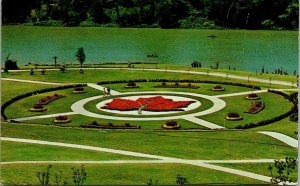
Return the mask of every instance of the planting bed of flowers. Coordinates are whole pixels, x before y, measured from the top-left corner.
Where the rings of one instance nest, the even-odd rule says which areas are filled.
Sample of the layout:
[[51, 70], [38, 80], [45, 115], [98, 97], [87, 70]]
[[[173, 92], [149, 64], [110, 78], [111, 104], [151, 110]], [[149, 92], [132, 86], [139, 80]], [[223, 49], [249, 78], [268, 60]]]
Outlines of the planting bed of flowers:
[[125, 111], [129, 111], [142, 109], [148, 111], [153, 111], [157, 112], [162, 111], [181, 111], [190, 104], [194, 102], [195, 101], [175, 101], [171, 99], [167, 99], [161, 96], [154, 96], [156, 97], [142, 98], [138, 98], [137, 100], [133, 100], [118, 98], [114, 99], [109, 103], [108, 103], [104, 106], [100, 108], [105, 109], [114, 110]]
[[249, 95], [245, 97], [245, 99], [252, 100], [257, 100], [261, 98], [257, 95], [258, 94], [252, 93], [250, 94]]
[[264, 105], [265, 106], [263, 102], [252, 102], [251, 107], [246, 110], [245, 113], [248, 113], [255, 114], [259, 112], [264, 109]]
[[54, 95], [45, 97], [46, 98], [42, 98], [38, 103], [38, 104], [43, 105], [45, 105], [55, 100], [66, 96], [63, 95], [55, 94]]
[[67, 123], [72, 121], [68, 118], [69, 117], [65, 115], [62, 115], [55, 117], [56, 118], [52, 121], [55, 123]]
[[244, 118], [241, 116], [236, 112], [231, 112], [229, 113], [228, 113], [225, 119], [227, 120], [234, 121], [241, 120]]
[[139, 129], [142, 128], [138, 125], [130, 125], [129, 123], [119, 124], [106, 123], [108, 124], [100, 123], [98, 123], [95, 121], [87, 124], [80, 125], [80, 127], [85, 128], [92, 128], [109, 129]]

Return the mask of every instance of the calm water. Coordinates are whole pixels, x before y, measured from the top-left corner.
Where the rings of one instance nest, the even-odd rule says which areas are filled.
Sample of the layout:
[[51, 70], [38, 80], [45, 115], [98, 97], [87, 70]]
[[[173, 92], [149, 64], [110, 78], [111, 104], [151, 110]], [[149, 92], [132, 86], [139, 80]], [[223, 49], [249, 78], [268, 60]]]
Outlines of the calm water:
[[[47, 63], [52, 65], [53, 61], [52, 56], [58, 56], [58, 62], [63, 63], [78, 63], [74, 57], [77, 49], [83, 46], [87, 57], [86, 63], [120, 62], [137, 61], [166, 63], [187, 65], [196, 60], [201, 61], [203, 66], [208, 67], [219, 61], [221, 69], [235, 66], [238, 69], [254, 71], [259, 69], [259, 72], [264, 65], [266, 70], [273, 71], [273, 69], [282, 67], [291, 73], [298, 68], [298, 32], [292, 31], [256, 31], [234, 30], [180, 30], [142, 29], [98, 28], [74, 28], [52, 27], [3, 26], [2, 29], [2, 62], [9, 52], [12, 58], [18, 61], [18, 64], [26, 64], [29, 62], [43, 64]], [[146, 54], [156, 53], [160, 56], [157, 58], [147, 58]], [[210, 38], [206, 36], [214, 34], [217, 38]]]

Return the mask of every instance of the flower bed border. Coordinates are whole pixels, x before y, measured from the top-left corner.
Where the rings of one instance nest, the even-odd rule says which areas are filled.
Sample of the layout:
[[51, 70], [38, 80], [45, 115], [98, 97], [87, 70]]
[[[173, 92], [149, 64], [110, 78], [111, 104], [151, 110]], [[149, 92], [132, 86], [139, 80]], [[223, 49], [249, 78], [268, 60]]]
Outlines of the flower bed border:
[[196, 86], [192, 85], [193, 86], [185, 85], [155, 85], [152, 87], [157, 88], [185, 88], [196, 89], [200, 88], [200, 86]]
[[135, 86], [124, 86], [124, 88], [141, 88], [137, 85]]
[[225, 119], [229, 121], [236, 121], [243, 120], [243, 117], [242, 116], [236, 117], [230, 117], [226, 116]]
[[165, 124], [162, 126], [162, 128], [167, 129], [179, 129], [182, 127], [178, 124], [174, 126], [169, 126]]
[[248, 100], [257, 100], [261, 99], [259, 96], [251, 98], [251, 97], [246, 96], [245, 99]]
[[[55, 95], [45, 97], [45, 98], [40, 99], [40, 101], [36, 104], [45, 105], [46, 105], [53, 101], [54, 101], [63, 97], [66, 97], [64, 95], [54, 94]], [[44, 102], [42, 100], [44, 99], [48, 99], [48, 100]], [[48, 98], [49, 97], [51, 98]]]
[[53, 122], [54, 123], [58, 124], [63, 123], [68, 123], [72, 121], [70, 119], [64, 120], [60, 120], [54, 119]]
[[40, 109], [30, 108], [29, 111], [32, 112], [42, 112], [47, 111], [47, 108], [43, 107], [45, 108]]
[[225, 91], [225, 88], [222, 87], [221, 89], [217, 89], [213, 88], [210, 90], [215, 91]]
[[81, 91], [77, 91], [73, 90], [72, 93], [75, 94], [80, 94], [88, 92], [85, 90]]

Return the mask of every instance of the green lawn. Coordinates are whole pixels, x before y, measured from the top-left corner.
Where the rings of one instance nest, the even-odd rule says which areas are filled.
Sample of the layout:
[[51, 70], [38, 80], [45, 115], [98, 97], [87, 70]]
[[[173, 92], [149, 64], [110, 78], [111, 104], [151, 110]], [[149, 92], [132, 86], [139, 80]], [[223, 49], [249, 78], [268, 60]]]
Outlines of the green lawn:
[[289, 120], [289, 117], [288, 117], [284, 119], [265, 126], [257, 127], [248, 130], [255, 131], [270, 131], [279, 132], [287, 135], [292, 137], [296, 139], [298, 139], [298, 135], [293, 132], [298, 131], [298, 124], [297, 122], [293, 122]]
[[122, 155], [95, 151], [78, 149], [46, 145], [41, 145], [24, 143], [5, 141], [1, 141], [1, 162], [20, 161], [75, 161], [84, 160], [88, 161], [88, 160], [92, 161], [107, 160], [128, 160], [145, 159], [147, 158], [142, 158], [131, 156]]
[[[258, 95], [262, 98], [258, 101], [263, 101], [265, 105], [265, 109], [260, 112], [256, 114], [243, 113], [246, 109], [250, 107], [253, 101], [244, 99], [245, 96], [238, 96], [221, 98], [226, 102], [226, 107], [220, 111], [206, 116], [201, 116], [201, 120], [202, 119], [221, 125], [225, 125], [228, 128], [233, 128], [238, 125], [241, 124], [255, 123], [264, 120], [270, 119], [285, 113], [290, 110], [291, 106], [290, 102], [279, 95], [271, 93], [263, 93]], [[238, 121], [229, 121], [224, 119], [229, 112], [237, 112], [245, 119]]]
[[[200, 167], [187, 165], [175, 164], [121, 164], [123, 165], [106, 164], [98, 165], [86, 164], [85, 167], [87, 174], [87, 180], [83, 184], [92, 185], [99, 185], [97, 184], [106, 185], [114, 184], [131, 185], [147, 185], [149, 179], [153, 179], [153, 185], [157, 179], [159, 185], [176, 185], [176, 176], [179, 174], [188, 179], [189, 184], [208, 184], [212, 183], [235, 184], [262, 184], [263, 182], [256, 180], [219, 171], [216, 171]], [[17, 184], [39, 184], [39, 182], [36, 173], [45, 170], [48, 164], [38, 165], [28, 164], [30, 165], [12, 164], [14, 165], [2, 165], [2, 180], [4, 184], [14, 185]], [[54, 164], [50, 171], [50, 184], [54, 184], [55, 179], [54, 174], [62, 171], [63, 178], [70, 184], [72, 184], [72, 167], [80, 169], [81, 165], [77, 164]]]
[[162, 72], [139, 71], [119, 69], [121, 70], [110, 70], [106, 69], [104, 70], [97, 70], [99, 71], [91, 70], [85, 70], [85, 74], [81, 74], [76, 70], [70, 70], [65, 73], [58, 71], [48, 71], [46, 75], [41, 75], [39, 74], [30, 76], [28, 72], [16, 72], [8, 74], [3, 74], [2, 73], [3, 77], [10, 78], [23, 79], [43, 81], [57, 82], [76, 83], [96, 83], [100, 81], [109, 80], [119, 80], [142, 79], [158, 79], [162, 78], [167, 79], [193, 79], [208, 80], [206, 79], [218, 81], [239, 82], [249, 84], [254, 84], [258, 86], [264, 87], [279, 88], [285, 88], [290, 86], [276, 85], [271, 85], [268, 83], [251, 82], [247, 82], [247, 80], [238, 80], [229, 78], [225, 79], [222, 77], [217, 77], [208, 75], [200, 75], [184, 73]]
[[[268, 166], [271, 165], [273, 166], [273, 174], [275, 173], [277, 176], [276, 171], [276, 170], [274, 166], [274, 163], [250, 163], [248, 164], [216, 164], [218, 165], [235, 169], [247, 171], [263, 175], [271, 177], [270, 171], [268, 170]], [[292, 171], [291, 175], [290, 175], [293, 181], [293, 182], [297, 182], [298, 176], [298, 167], [295, 168], [297, 169]], [[281, 157], [284, 158], [286, 157]]]
[[[72, 115], [68, 117], [70, 118], [71, 122], [63, 124], [53, 124], [53, 118], [49, 118], [32, 120], [25, 121], [25, 123], [29, 123], [49, 125], [54, 125], [64, 127], [78, 127], [82, 124], [91, 123], [89, 122], [97, 121], [97, 123], [103, 123], [107, 124], [108, 123], [119, 124], [124, 123], [128, 123], [132, 125], [140, 125], [142, 130], [143, 129], [147, 129], [166, 130], [161, 128], [161, 126], [165, 124], [167, 122], [162, 120], [154, 121], [125, 121], [111, 120], [94, 118], [81, 115]], [[178, 124], [182, 125], [181, 126], [181, 129], [206, 129], [208, 128], [193, 123], [185, 120], [177, 120]]]
[[11, 137], [32, 139], [88, 145], [132, 151], [188, 159], [246, 159], [269, 158], [276, 158], [288, 156], [297, 156], [297, 149], [292, 148], [281, 142], [265, 135], [254, 132], [242, 131], [196, 132], [188, 132], [174, 131], [170, 132], [144, 131], [108, 131], [104, 133], [96, 130], [89, 130], [70, 128], [62, 128], [46, 126], [38, 126], [15, 124], [8, 124], [2, 123], [2, 136]]
[[[16, 118], [33, 116], [40, 115], [52, 114], [56, 113], [69, 112], [71, 111], [71, 105], [75, 102], [82, 99], [89, 97], [98, 95], [102, 94], [102, 92], [98, 90], [89, 87], [85, 87], [88, 93], [82, 94], [73, 94], [72, 91], [74, 89], [68, 89], [53, 91], [36, 95], [28, 97], [25, 98], [17, 101], [12, 104], [5, 109], [5, 113], [8, 117], [9, 118]], [[30, 112], [29, 109], [42, 98], [53, 95], [54, 94], [58, 94], [65, 95], [65, 97], [55, 100], [52, 102], [46, 105], [47, 111], [41, 112]]]
[[9, 100], [10, 99], [24, 93], [29, 92], [36, 90], [48, 88], [55, 87], [55, 85], [47, 85], [41, 84], [27, 83], [17, 82], [11, 81], [1, 80], [1, 102], [2, 104]]

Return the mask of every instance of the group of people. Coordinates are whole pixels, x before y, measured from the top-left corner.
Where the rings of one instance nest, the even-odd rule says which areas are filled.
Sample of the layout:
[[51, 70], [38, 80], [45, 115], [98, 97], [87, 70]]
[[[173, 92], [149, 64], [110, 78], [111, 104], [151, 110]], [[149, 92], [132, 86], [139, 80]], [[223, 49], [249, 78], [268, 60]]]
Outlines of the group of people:
[[103, 88], [103, 93], [104, 97], [111, 96], [110, 90], [109, 86], [106, 90], [106, 88]]

